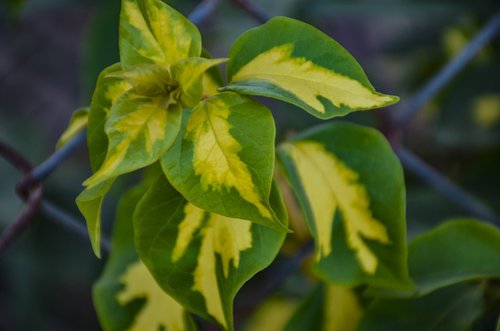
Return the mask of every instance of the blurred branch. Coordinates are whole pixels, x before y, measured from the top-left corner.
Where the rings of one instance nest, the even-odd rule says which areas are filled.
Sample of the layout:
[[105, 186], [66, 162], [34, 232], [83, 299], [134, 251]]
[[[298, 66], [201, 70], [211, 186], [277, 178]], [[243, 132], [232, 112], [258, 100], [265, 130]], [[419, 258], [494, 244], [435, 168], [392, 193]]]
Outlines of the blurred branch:
[[84, 131], [77, 135], [66, 144], [54, 153], [48, 158], [22, 178], [17, 186], [18, 192], [22, 192], [31, 186], [40, 182], [50, 175], [64, 160], [72, 154], [74, 150], [78, 147], [85, 141], [86, 137], [86, 132]]
[[0, 255], [9, 247], [11, 243], [23, 233], [29, 226], [34, 219], [38, 212], [42, 197], [42, 186], [37, 186], [29, 195], [26, 200], [26, 204], [22, 210], [18, 215], [7, 227], [1, 234], [0, 239]]
[[220, 3], [220, 0], [202, 0], [188, 16], [188, 19], [194, 24], [198, 26], [204, 23], [212, 14]]
[[497, 34], [500, 29], [500, 13], [497, 13], [455, 58], [450, 62], [425, 85], [408, 103], [404, 104], [400, 110], [393, 113], [394, 124], [397, 129], [402, 130], [412, 121], [427, 102], [431, 99], [455, 76], [463, 69], [484, 46]]
[[445, 197], [450, 201], [454, 203], [475, 217], [500, 225], [500, 221], [496, 215], [483, 203], [473, 196], [449, 180], [425, 162], [409, 151], [403, 148], [398, 148], [396, 152], [406, 170], [423, 181]]
[[[86, 226], [63, 211], [49, 202], [43, 201], [40, 206], [40, 213], [49, 220], [65, 229], [70, 232], [75, 234], [85, 240], [90, 240], [88, 232]], [[101, 249], [105, 252], [109, 252], [111, 249], [111, 245], [110, 241], [106, 238], [101, 238]]]
[[258, 22], [263, 23], [267, 22], [271, 17], [264, 9], [259, 6], [255, 4], [250, 0], [233, 0], [231, 1], [241, 9], [258, 21]]
[[[74, 233], [85, 239], [90, 240], [86, 227], [81, 223], [49, 203], [42, 201], [42, 194], [43, 190], [41, 182], [46, 177], [64, 160], [72, 153], [81, 142], [85, 140], [85, 132], [77, 136], [66, 145], [52, 155], [38, 167], [34, 169], [29, 161], [20, 153], [8, 144], [0, 141], [0, 155], [12, 165], [24, 174], [16, 187], [16, 192], [26, 203], [26, 205], [16, 218], [10, 223], [0, 236], [0, 254], [4, 252], [28, 227], [39, 212], [46, 217], [69, 231]], [[102, 247], [104, 251], [109, 251], [110, 245], [108, 240], [103, 238], [102, 241]]]

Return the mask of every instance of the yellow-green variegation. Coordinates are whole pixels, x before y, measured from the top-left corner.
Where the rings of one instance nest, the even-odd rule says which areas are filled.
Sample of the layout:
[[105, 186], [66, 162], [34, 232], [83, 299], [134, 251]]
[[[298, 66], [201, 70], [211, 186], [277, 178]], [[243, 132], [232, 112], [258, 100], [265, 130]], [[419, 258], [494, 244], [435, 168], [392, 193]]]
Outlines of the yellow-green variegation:
[[[112, 74], [121, 70], [120, 64], [115, 64], [102, 71], [98, 78], [95, 90], [93, 94], [88, 116], [87, 142], [91, 166], [93, 171], [97, 171], [103, 162], [108, 148], [108, 138], [105, 133], [104, 127], [113, 103], [131, 88], [130, 84], [123, 80], [112, 77]], [[101, 219], [101, 209], [103, 201], [115, 178], [109, 178], [109, 179], [96, 185], [87, 188], [77, 197], [76, 202], [80, 211], [84, 217], [86, 221], [93, 250], [98, 257], [100, 257]]]
[[319, 284], [309, 295], [294, 313], [282, 331], [300, 331], [304, 330], [327, 331], [356, 331], [363, 312], [361, 303], [354, 290], [343, 286], [333, 285]]
[[315, 270], [323, 279], [345, 285], [351, 286], [367, 283], [385, 287], [404, 288], [409, 286], [408, 269], [406, 264], [407, 252], [405, 241], [405, 195], [403, 175], [400, 163], [385, 138], [375, 130], [348, 123], [336, 123], [303, 134], [289, 142], [282, 144], [279, 149], [280, 158], [305, 213], [307, 222], [316, 244]]
[[232, 90], [240, 93], [270, 97], [285, 101], [302, 108], [318, 118], [325, 119], [344, 115], [350, 112], [384, 107], [398, 101], [397, 97], [382, 94], [375, 91], [360, 66], [352, 56], [336, 42], [320, 31], [305, 23], [287, 17], [275, 17], [260, 27], [251, 30], [240, 36], [233, 46], [227, 68], [229, 83], [223, 90]]
[[206, 71], [225, 60], [221, 59], [209, 59], [201, 57], [201, 40], [197, 28], [180, 14], [160, 0], [123, 0], [120, 24], [120, 62], [104, 70], [99, 76], [90, 107], [88, 137], [89, 153], [94, 174], [84, 182], [85, 190], [78, 198], [78, 204], [87, 222], [94, 249], [99, 257], [100, 219], [100, 210], [103, 199], [112, 181], [118, 176], [150, 165], [164, 155], [174, 142], [180, 128], [183, 109], [192, 107], [202, 99], [204, 86], [208, 81]]
[[[239, 288], [256, 273], [269, 265], [279, 251], [286, 233], [282, 231], [277, 231], [249, 221], [227, 217], [200, 209], [188, 201], [171, 186], [164, 176], [160, 176], [141, 200], [134, 215], [134, 226], [137, 249], [140, 257], [162, 288], [190, 311], [217, 323], [225, 330], [233, 330], [232, 302]], [[273, 210], [282, 222], [286, 225], [286, 213], [278, 192], [274, 187], [270, 196]]]
[[132, 216], [137, 203], [144, 193], [146, 186], [144, 184], [127, 192], [120, 201], [113, 233], [112, 246], [112, 251], [103, 273], [93, 289], [93, 297], [96, 309], [102, 328], [106, 331], [156, 331], [162, 329], [166, 331], [193, 331], [197, 330], [193, 320], [182, 306], [160, 288], [143, 263], [139, 260], [135, 251], [133, 239]]
[[191, 114], [187, 116], [177, 142], [162, 160], [162, 166], [167, 177], [174, 187], [189, 201], [200, 208], [229, 217], [244, 219], [285, 231], [286, 227], [275, 214], [269, 203], [274, 163], [274, 148], [275, 128], [271, 113], [267, 108], [247, 97], [231, 92], [224, 92], [205, 99], [196, 106]]
[[108, 77], [118, 79], [130, 84], [131, 89], [112, 104], [105, 126], [105, 132], [109, 140], [109, 144], [105, 159], [96, 173], [83, 184], [87, 186], [93, 186], [114, 177], [152, 164], [170, 148], [179, 130], [182, 109], [194, 106], [201, 99], [203, 75], [206, 70], [226, 60], [223, 59], [207, 59], [201, 57], [201, 41], [199, 33], [195, 26], [179, 13], [159, 0], [123, 0], [120, 22], [120, 62], [122, 70], [108, 74]]

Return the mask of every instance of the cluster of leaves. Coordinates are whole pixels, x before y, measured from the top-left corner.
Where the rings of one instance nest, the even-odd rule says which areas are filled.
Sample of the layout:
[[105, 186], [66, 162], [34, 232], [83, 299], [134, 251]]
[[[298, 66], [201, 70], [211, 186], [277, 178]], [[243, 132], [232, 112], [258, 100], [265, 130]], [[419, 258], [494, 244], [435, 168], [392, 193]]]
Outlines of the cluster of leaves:
[[[120, 22], [120, 62], [105, 69], [99, 76], [90, 109], [77, 112], [61, 144], [87, 124], [90, 160], [94, 174], [84, 182], [85, 188], [76, 201], [85, 218], [95, 253], [100, 256], [101, 209], [104, 198], [117, 177], [143, 168], [142, 182], [124, 195], [118, 208], [110, 258], [103, 275], [95, 286], [94, 301], [104, 330], [156, 330], [161, 327], [168, 331], [197, 330], [191, 312], [217, 324], [225, 330], [233, 330], [233, 299], [242, 285], [274, 260], [289, 232], [287, 210], [274, 175], [283, 173], [295, 193], [316, 247], [312, 271], [321, 282], [284, 328], [288, 330], [336, 330], [408, 328], [407, 321], [386, 320], [388, 306], [411, 313], [415, 306], [428, 307], [429, 293], [439, 290], [447, 291], [458, 282], [499, 276], [498, 245], [484, 245], [477, 239], [492, 235], [491, 242], [500, 243], [498, 230], [470, 220], [453, 222], [415, 240], [408, 248], [406, 241], [404, 178], [400, 163], [385, 138], [376, 130], [348, 123], [336, 122], [303, 133], [275, 147], [275, 126], [270, 110], [247, 95], [270, 97], [290, 103], [321, 119], [328, 119], [355, 111], [378, 108], [397, 102], [398, 98], [376, 92], [360, 66], [346, 50], [319, 30], [299, 21], [280, 16], [240, 36], [233, 46], [228, 59], [212, 59], [202, 50], [200, 32], [185, 17], [159, 0], [123, 0]], [[481, 301], [484, 286], [457, 285], [472, 300]], [[469, 326], [482, 311], [479, 303], [477, 312], [452, 323]], [[366, 314], [355, 287], [364, 288], [364, 295], [372, 298]], [[452, 257], [462, 253], [471, 258], [468, 268]], [[227, 85], [216, 66], [227, 61]], [[463, 252], [454, 243], [454, 239], [469, 242]], [[429, 322], [447, 327], [447, 320], [433, 321]], [[453, 302], [457, 291], [451, 291], [449, 301]], [[484, 261], [474, 260], [479, 251]]]

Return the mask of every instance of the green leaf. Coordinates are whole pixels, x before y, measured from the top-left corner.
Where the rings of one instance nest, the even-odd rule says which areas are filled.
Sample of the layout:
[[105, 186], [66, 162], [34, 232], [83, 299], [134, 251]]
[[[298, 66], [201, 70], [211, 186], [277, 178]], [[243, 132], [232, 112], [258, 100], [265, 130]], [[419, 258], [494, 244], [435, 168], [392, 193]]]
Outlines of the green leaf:
[[180, 128], [182, 112], [178, 105], [169, 105], [169, 97], [145, 97], [129, 92], [124, 95], [113, 105], [106, 124], [105, 130], [109, 140], [108, 152], [105, 160], [97, 172], [84, 182], [84, 186], [94, 186], [110, 178], [142, 168], [155, 162], [171, 147]]
[[117, 63], [108, 67], [101, 72], [98, 78], [92, 98], [88, 119], [87, 141], [91, 166], [94, 172], [98, 170], [105, 158], [108, 147], [108, 139], [104, 129], [106, 121], [112, 105], [118, 98], [131, 88], [130, 84], [123, 80], [112, 77], [108, 77], [108, 75], [121, 70], [121, 66]]
[[415, 238], [409, 245], [409, 265], [410, 275], [416, 287], [414, 291], [380, 291], [376, 289], [370, 289], [369, 293], [393, 297], [420, 296], [425, 295], [440, 288], [466, 281], [493, 278], [500, 278], [500, 231], [495, 227], [477, 220], [467, 219], [458, 219], [449, 221]]
[[184, 124], [175, 144], [162, 159], [162, 166], [167, 177], [174, 187], [189, 201], [200, 208], [229, 217], [244, 219], [282, 230], [287, 229], [269, 206], [269, 194], [271, 187], [274, 164], [274, 148], [275, 130], [273, 118], [269, 110], [265, 107], [247, 97], [230, 92], [225, 92], [206, 99], [199, 103]]
[[360, 323], [359, 331], [379, 331], [394, 330], [417, 331], [435, 331], [439, 330], [454, 331], [458, 331], [469, 330], [473, 322], [480, 316], [484, 304], [483, 299], [483, 290], [478, 285], [465, 284], [461, 284], [441, 289], [427, 296], [416, 299], [399, 299], [375, 300], [368, 308]]
[[80, 211], [85, 218], [90, 239], [91, 244], [94, 252], [97, 257], [101, 258], [101, 208], [105, 197], [114, 182], [114, 179], [109, 179], [99, 184], [85, 189], [76, 199], [76, 203]]
[[239, 37], [232, 48], [227, 68], [229, 85], [221, 89], [235, 91], [240, 93], [270, 97], [294, 104], [321, 119], [326, 119], [347, 114], [354, 111], [378, 108], [398, 102], [398, 98], [376, 92], [360, 66], [352, 56], [336, 42], [320, 31], [305, 23], [287, 17], [275, 17], [260, 27], [250, 30]]
[[410, 284], [407, 267], [407, 251], [405, 241], [405, 194], [403, 173], [400, 163], [385, 138], [376, 130], [348, 123], [337, 123], [309, 131], [280, 146], [278, 153], [305, 214], [308, 226], [316, 242], [316, 256], [314, 270], [322, 279], [347, 286], [354, 286], [366, 283], [383, 287], [407, 289]]
[[172, 76], [179, 84], [181, 91], [180, 101], [184, 108], [193, 108], [200, 100], [203, 93], [203, 81], [204, 73], [209, 69], [214, 66], [227, 61], [227, 59], [210, 59], [198, 57], [194, 57], [181, 60], [172, 66]]
[[132, 220], [132, 216], [137, 203], [144, 193], [146, 184], [129, 191], [124, 195], [119, 204], [112, 242], [112, 248], [110, 256], [103, 273], [93, 289], [93, 299], [102, 328], [106, 331], [156, 331], [163, 327], [165, 331], [195, 331], [196, 327], [193, 320], [177, 302], [161, 290], [143, 264], [139, 261], [134, 248]]
[[159, 0], [122, 0], [122, 7], [120, 21], [120, 34], [119, 38], [121, 63], [124, 68], [137, 64], [153, 63], [168, 66], [188, 57], [197, 57], [201, 55], [201, 36], [196, 27], [184, 16]]
[[294, 314], [284, 329], [284, 331], [321, 330], [328, 331], [356, 331], [362, 312], [361, 306], [354, 292], [350, 289], [345, 287], [320, 284], [313, 291]]
[[[219, 324], [226, 330], [233, 330], [232, 302], [240, 287], [255, 274], [269, 265], [277, 254], [284, 240], [285, 232], [279, 231], [240, 219], [230, 218], [202, 210], [187, 201], [161, 175], [140, 202], [134, 216], [134, 225], [137, 249], [140, 257], [163, 289], [190, 311]], [[278, 190], [273, 186], [271, 201], [280, 220], [286, 224], [286, 213]]]
[[86, 108], [81, 108], [75, 111], [73, 114], [69, 124], [59, 139], [56, 144], [56, 149], [59, 149], [81, 132], [87, 127], [88, 119], [89, 107], [84, 107]]

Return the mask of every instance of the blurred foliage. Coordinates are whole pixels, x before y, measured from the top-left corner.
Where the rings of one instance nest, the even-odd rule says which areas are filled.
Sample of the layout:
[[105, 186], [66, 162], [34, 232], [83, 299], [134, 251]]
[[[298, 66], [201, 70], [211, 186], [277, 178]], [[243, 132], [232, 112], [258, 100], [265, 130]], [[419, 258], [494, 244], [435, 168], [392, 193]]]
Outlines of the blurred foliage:
[[[272, 14], [295, 17], [315, 25], [343, 44], [361, 63], [380, 91], [402, 96], [404, 101], [455, 56], [484, 25], [492, 14], [500, 9], [500, 3], [495, 0], [352, 0], [280, 0], [272, 1], [258, 0], [259, 4]], [[409, 130], [405, 138], [405, 144], [446, 175], [500, 213], [500, 39], [496, 38], [429, 104]], [[44, 219], [37, 219], [27, 233], [0, 258], [0, 330], [99, 330], [90, 298], [90, 289], [104, 264], [94, 258], [89, 244], [68, 233]], [[21, 25], [37, 19], [42, 21], [52, 14], [82, 7], [88, 16], [78, 61], [81, 65], [79, 103], [88, 104], [98, 73], [118, 59], [117, 32], [120, 0], [1, 0], [0, 5], [0, 39], [10, 31], [6, 18]], [[444, 288], [418, 299], [408, 299], [404, 304], [394, 299], [361, 302], [368, 312], [361, 322], [361, 330], [377, 330], [372, 325], [378, 325], [381, 330], [402, 329], [400, 322], [411, 317], [419, 324], [420, 318], [411, 312], [418, 308], [430, 311], [450, 307], [448, 317], [459, 316], [458, 325], [446, 326], [441, 330], [459, 330], [476, 320], [472, 330], [492, 330], [498, 319], [500, 287], [494, 280], [487, 283], [467, 283]], [[37, 164], [53, 151], [55, 140], [44, 127], [51, 119], [34, 122], [27, 112], [10, 110], [11, 106], [0, 97], [0, 139], [10, 142]], [[449, 218], [467, 216], [460, 207], [448, 201], [413, 176], [407, 176], [407, 213], [409, 234], [412, 238]], [[201, 28], [206, 47], [215, 57], [224, 56], [237, 35], [258, 24], [228, 1], [222, 1], [217, 11]], [[316, 278], [302, 270], [287, 279], [276, 297], [264, 304], [245, 330], [261, 329], [263, 314], [274, 316], [278, 331], [303, 300], [314, 294]], [[74, 202], [82, 181], [89, 173], [85, 150], [82, 149], [59, 168], [46, 184], [46, 197], [74, 215], [78, 215]], [[275, 114], [279, 140], [318, 123], [316, 119], [281, 102], [265, 100]], [[0, 228], [4, 227], [20, 210], [22, 203], [12, 192], [19, 174], [0, 159]], [[243, 302], [253, 294], [252, 289], [262, 286], [302, 241], [295, 238], [286, 245], [287, 250], [275, 265], [244, 287], [238, 301]], [[378, 125], [377, 112], [351, 114], [346, 120], [373, 126]], [[185, 14], [189, 13], [199, 1], [173, 0], [168, 2]], [[109, 230], [116, 199], [113, 193], [104, 210], [105, 229]], [[71, 109], [67, 109], [62, 122], [69, 121]], [[117, 183], [114, 192], [126, 186], [128, 182]], [[0, 49], [0, 65], [4, 60], [4, 49]], [[0, 76], [0, 88], [6, 81]], [[418, 330], [426, 329], [420, 323]]]

